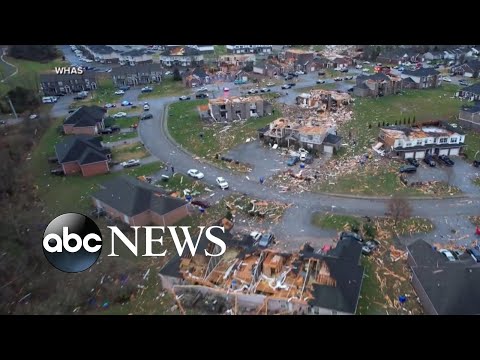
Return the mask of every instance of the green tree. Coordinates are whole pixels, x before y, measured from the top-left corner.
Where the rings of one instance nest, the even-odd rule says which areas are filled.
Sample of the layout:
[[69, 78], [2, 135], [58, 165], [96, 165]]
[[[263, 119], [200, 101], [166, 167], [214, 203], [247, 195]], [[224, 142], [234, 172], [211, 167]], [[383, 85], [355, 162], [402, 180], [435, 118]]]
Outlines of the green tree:
[[33, 61], [41, 61], [41, 62], [53, 60], [60, 56], [60, 53], [54, 45], [11, 45], [8, 49], [8, 53], [11, 57], [19, 59], [23, 59]]
[[173, 80], [176, 81], [181, 81], [182, 79], [180, 72], [178, 68], [175, 68], [173, 72]]

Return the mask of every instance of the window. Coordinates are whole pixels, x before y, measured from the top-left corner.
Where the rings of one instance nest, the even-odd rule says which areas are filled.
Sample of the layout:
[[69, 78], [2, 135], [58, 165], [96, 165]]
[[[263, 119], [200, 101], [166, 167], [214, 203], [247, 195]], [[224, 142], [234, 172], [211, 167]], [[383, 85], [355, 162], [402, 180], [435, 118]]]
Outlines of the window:
[[422, 145], [423, 144], [423, 140], [417, 140], [417, 144], [416, 142], [417, 145]]
[[451, 139], [450, 137], [450, 142], [453, 143], [457, 143], [457, 138], [456, 137], [452, 137]]
[[313, 140], [313, 135], [308, 135], [308, 140]]
[[448, 139], [446, 138], [440, 138], [439, 141], [440, 145], [441, 144], [447, 143]]
[[63, 86], [63, 82], [61, 81], [59, 81], [58, 84], [59, 86]]
[[404, 145], [407, 147], [413, 146], [412, 145], [412, 143], [410, 142], [408, 142]]

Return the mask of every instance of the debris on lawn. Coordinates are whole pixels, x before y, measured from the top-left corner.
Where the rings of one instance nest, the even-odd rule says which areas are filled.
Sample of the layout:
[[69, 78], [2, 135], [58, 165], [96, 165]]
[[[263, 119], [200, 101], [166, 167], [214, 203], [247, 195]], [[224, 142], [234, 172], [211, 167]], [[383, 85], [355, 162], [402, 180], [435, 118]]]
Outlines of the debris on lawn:
[[226, 206], [233, 216], [238, 212], [245, 215], [249, 215], [256, 218], [264, 219], [268, 219], [269, 222], [278, 222], [284, 212], [290, 205], [283, 203], [271, 201], [260, 201], [255, 199], [251, 199], [245, 196], [241, 196], [231, 200], [225, 200]]

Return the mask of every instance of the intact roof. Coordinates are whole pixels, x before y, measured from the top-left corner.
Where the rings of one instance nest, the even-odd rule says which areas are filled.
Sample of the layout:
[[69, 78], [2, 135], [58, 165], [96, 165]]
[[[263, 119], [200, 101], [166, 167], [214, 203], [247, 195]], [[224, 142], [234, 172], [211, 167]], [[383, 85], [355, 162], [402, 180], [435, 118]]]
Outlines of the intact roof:
[[478, 71], [480, 71], [480, 61], [478, 60], [473, 60], [458, 66], [458, 68], [467, 66], [475, 72]]
[[[436, 311], [440, 315], [467, 315], [480, 314], [480, 288], [478, 285], [480, 282], [480, 264], [475, 263], [470, 257], [453, 262], [448, 261], [445, 256], [436, 251], [428, 244], [422, 240], [418, 240], [412, 244], [408, 248], [418, 266], [411, 267]], [[443, 261], [439, 261], [440, 257], [444, 257]]]
[[480, 95], [480, 82], [479, 82], [461, 89], [462, 92], [470, 92], [475, 94]]
[[438, 71], [433, 68], [420, 68], [422, 69], [412, 70], [405, 70], [404, 69], [403, 74], [407, 75], [416, 76], [421, 76], [419, 77], [436, 75], [440, 74]]
[[332, 144], [336, 144], [340, 142], [342, 139], [342, 137], [329, 133], [325, 138], [324, 141], [324, 143]]
[[372, 75], [362, 75], [358, 76], [358, 80], [359, 79], [362, 81], [370, 80], [379, 81], [390, 81], [390, 77], [385, 74], [380, 72]]
[[88, 49], [89, 49], [94, 52], [100, 54], [107, 54], [116, 53], [116, 51], [111, 47], [107, 45], [87, 45]]
[[54, 73], [44, 73], [39, 75], [39, 80], [41, 83], [46, 82], [59, 82], [57, 81], [65, 82], [69, 82], [72, 80], [77, 80], [84, 79], [95, 80], [97, 73], [93, 71], [84, 71], [84, 73], [82, 74], [57, 74], [53, 72]]
[[161, 215], [166, 214], [186, 204], [184, 200], [179, 199], [168, 196], [162, 189], [151, 185], [129, 176], [119, 176], [106, 183], [102, 184], [102, 189], [91, 196], [105, 203], [120, 212], [128, 216], [134, 216], [149, 210]]
[[133, 66], [125, 66], [115, 67], [113, 68], [111, 73], [113, 76], [117, 75], [132, 74], [143, 73], [160, 72], [164, 69], [163, 68], [160, 64], [152, 63], [143, 63], [145, 64], [140, 64]]
[[77, 161], [83, 164], [94, 162], [107, 160], [106, 154], [110, 151], [102, 147], [101, 141], [98, 137], [94, 137], [85, 135], [68, 136], [64, 141], [56, 145], [55, 148], [59, 163], [63, 163]]
[[466, 112], [473, 113], [475, 113], [480, 112], [480, 103], [478, 104], [473, 105], [475, 106], [466, 106], [462, 107], [462, 110]]
[[71, 124], [75, 127], [94, 126], [98, 123], [101, 122], [105, 114], [106, 114], [106, 110], [96, 105], [90, 106], [83, 106], [77, 110], [64, 120], [64, 124]]

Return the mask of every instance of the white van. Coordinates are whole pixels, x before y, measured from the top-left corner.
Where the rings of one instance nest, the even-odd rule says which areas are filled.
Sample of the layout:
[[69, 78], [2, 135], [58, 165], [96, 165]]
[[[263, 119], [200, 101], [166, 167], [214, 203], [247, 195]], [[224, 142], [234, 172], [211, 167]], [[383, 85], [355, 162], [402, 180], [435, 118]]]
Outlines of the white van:
[[42, 103], [46, 104], [47, 103], [56, 103], [58, 100], [58, 98], [53, 96], [47, 96], [42, 98]]

